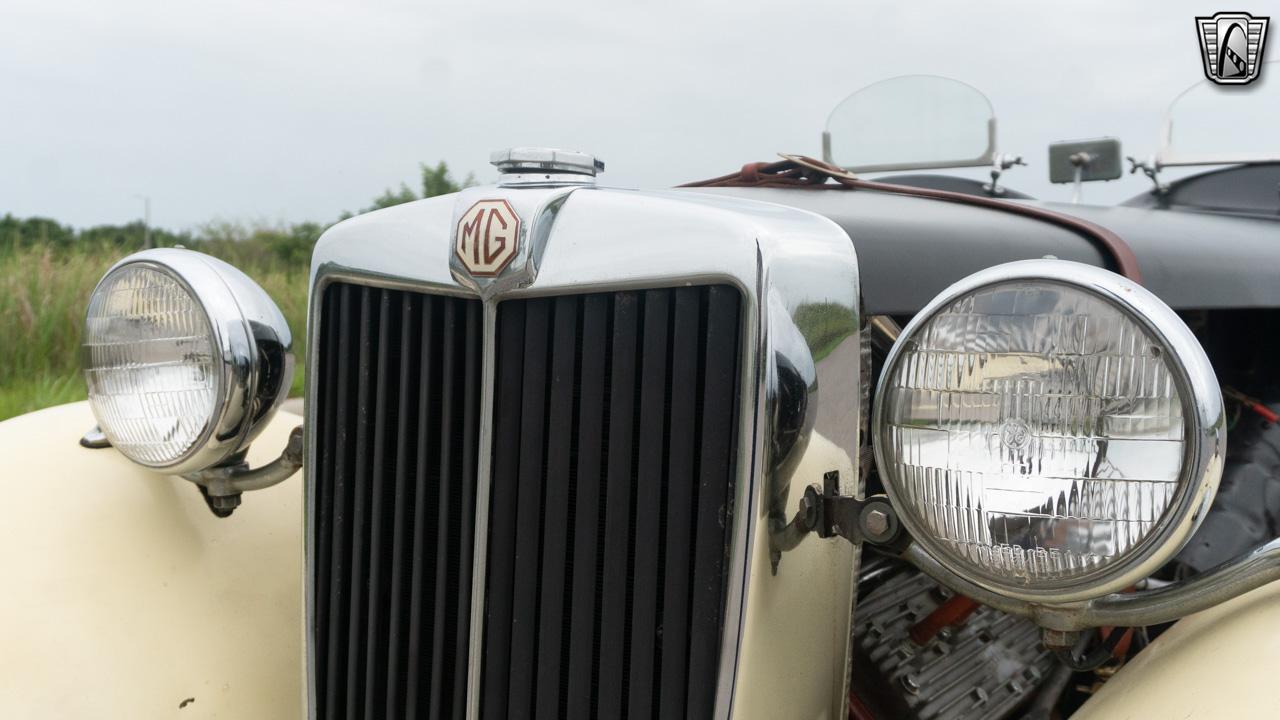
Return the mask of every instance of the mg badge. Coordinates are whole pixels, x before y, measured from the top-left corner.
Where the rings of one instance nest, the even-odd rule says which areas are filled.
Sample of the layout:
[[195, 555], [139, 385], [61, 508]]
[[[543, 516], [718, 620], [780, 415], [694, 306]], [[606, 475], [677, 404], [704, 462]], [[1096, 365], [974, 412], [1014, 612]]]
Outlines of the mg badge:
[[508, 202], [502, 199], [486, 199], [475, 202], [462, 216], [458, 223], [455, 244], [455, 253], [470, 274], [475, 277], [495, 277], [503, 271], [516, 255], [519, 249], [520, 227], [520, 218]]
[[1263, 53], [1269, 17], [1254, 17], [1244, 12], [1219, 12], [1210, 17], [1196, 17], [1196, 23], [1199, 36], [1205, 73], [1209, 80], [1221, 85], [1243, 85], [1251, 83], [1258, 77], [1263, 60]]

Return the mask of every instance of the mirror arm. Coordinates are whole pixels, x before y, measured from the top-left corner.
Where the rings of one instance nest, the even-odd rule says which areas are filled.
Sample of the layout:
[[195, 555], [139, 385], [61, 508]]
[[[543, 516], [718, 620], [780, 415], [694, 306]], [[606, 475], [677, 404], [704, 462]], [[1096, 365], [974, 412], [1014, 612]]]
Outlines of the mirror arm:
[[1167, 193], [1169, 187], [1159, 181], [1158, 176], [1160, 165], [1154, 159], [1150, 161], [1140, 161], [1132, 156], [1125, 156], [1130, 164], [1129, 174], [1133, 174], [1140, 170], [1153, 182], [1154, 186], [1153, 192], [1157, 195], [1163, 195]]
[[1073, 178], [1073, 189], [1072, 204], [1079, 204], [1081, 200], [1083, 177], [1084, 170], [1091, 165], [1097, 156], [1091, 153], [1081, 151], [1072, 154], [1069, 158], [1069, 162], [1074, 167]]
[[992, 167], [990, 173], [992, 179], [990, 184], [983, 184], [983, 188], [990, 196], [998, 196], [1003, 194], [1003, 188], [999, 187], [998, 182], [1001, 175], [1006, 171], [1015, 166], [1027, 166], [1020, 155], [1011, 155], [1002, 153], [998, 153], [993, 156]]

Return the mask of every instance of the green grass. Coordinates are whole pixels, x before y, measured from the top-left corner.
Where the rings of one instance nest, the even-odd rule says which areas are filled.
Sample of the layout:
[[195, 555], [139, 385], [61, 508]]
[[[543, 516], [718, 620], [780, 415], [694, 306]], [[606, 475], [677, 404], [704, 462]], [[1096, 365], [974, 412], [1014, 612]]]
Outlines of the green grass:
[[[108, 243], [85, 242], [63, 247], [13, 243], [0, 246], [0, 421], [45, 407], [85, 399], [86, 390], [80, 372], [80, 341], [87, 298], [105, 270], [130, 251]], [[258, 231], [237, 234], [223, 227], [221, 235], [195, 243], [193, 248], [228, 260], [260, 284], [280, 307], [294, 332], [294, 350], [298, 360], [291, 395], [301, 395], [304, 384], [305, 322], [308, 270], [305, 256], [295, 252], [283, 253], [261, 238]]]
[[[0, 421], [44, 407], [84, 399], [86, 393], [79, 366], [81, 334], [87, 299], [100, 277], [116, 261], [141, 247], [148, 233], [154, 245], [165, 247], [180, 245], [221, 258], [248, 274], [275, 300], [291, 326], [297, 363], [290, 396], [301, 396], [305, 383], [303, 378], [308, 269], [312, 248], [327, 224], [314, 222], [245, 225], [232, 222], [212, 222], [194, 229], [175, 232], [134, 222], [123, 225], [101, 225], [80, 229], [43, 217], [19, 217], [6, 213], [0, 216]], [[475, 184], [473, 175], [458, 183], [445, 163], [420, 164], [421, 194], [403, 183], [375, 198], [365, 212], [419, 199], [452, 193]], [[339, 219], [353, 215], [345, 211]]]

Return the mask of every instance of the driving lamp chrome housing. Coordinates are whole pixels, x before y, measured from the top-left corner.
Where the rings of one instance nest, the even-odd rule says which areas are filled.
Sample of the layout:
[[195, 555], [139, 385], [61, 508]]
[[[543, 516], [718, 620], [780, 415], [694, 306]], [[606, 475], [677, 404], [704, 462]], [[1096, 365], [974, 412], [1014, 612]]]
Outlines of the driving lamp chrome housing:
[[105, 438], [128, 458], [144, 466], [171, 474], [191, 474], [238, 458], [275, 413], [290, 387], [294, 368], [291, 333], [284, 316], [265, 291], [242, 272], [221, 260], [190, 250], [165, 248], [134, 253], [114, 265], [99, 282], [89, 300], [83, 339], [83, 363], [90, 404]]
[[1052, 605], [1086, 600], [1128, 588], [1158, 569], [1184, 545], [1202, 519], [1216, 492], [1226, 448], [1221, 391], [1207, 356], [1183, 321], [1153, 294], [1124, 277], [1085, 264], [1047, 259], [1009, 263], [980, 271], [949, 287], [912, 319], [888, 354], [877, 388], [873, 419], [876, 462], [887, 492], [916, 543], [946, 569], [991, 592], [1029, 602]]

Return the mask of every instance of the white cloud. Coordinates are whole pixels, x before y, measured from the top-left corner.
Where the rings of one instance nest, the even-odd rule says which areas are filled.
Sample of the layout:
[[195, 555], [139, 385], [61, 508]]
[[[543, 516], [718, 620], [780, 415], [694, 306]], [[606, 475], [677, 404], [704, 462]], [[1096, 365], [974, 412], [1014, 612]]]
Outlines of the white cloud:
[[[1150, 154], [1167, 99], [1202, 76], [1192, 18], [1205, 7], [1181, 1], [1136, 8], [1111, 2], [947, 4], [885, 2], [715, 3], [497, 2], [451, 4], [149, 0], [88, 1], [9, 0], [0, 15], [0, 91], [5, 100], [0, 127], [0, 212], [47, 215], [78, 225], [125, 221], [140, 215], [139, 193], [153, 196], [155, 223], [183, 228], [215, 217], [328, 220], [402, 180], [413, 182], [418, 161], [447, 160], [456, 171], [491, 178], [488, 151], [512, 144], [544, 144], [585, 149], [607, 160], [609, 183], [663, 186], [719, 174], [780, 151], [818, 154], [821, 129], [829, 110], [850, 91], [885, 77], [912, 72], [946, 74], [972, 83], [990, 95], [1000, 119], [1003, 150], [1023, 154], [1032, 165], [1009, 174], [1007, 183], [1045, 198], [1067, 198], [1068, 188], [1047, 185], [1046, 145], [1058, 139], [1118, 134], [1129, 154]], [[1127, 176], [1121, 181], [1086, 188], [1086, 199], [1117, 200], [1145, 190], [1145, 179]]]

